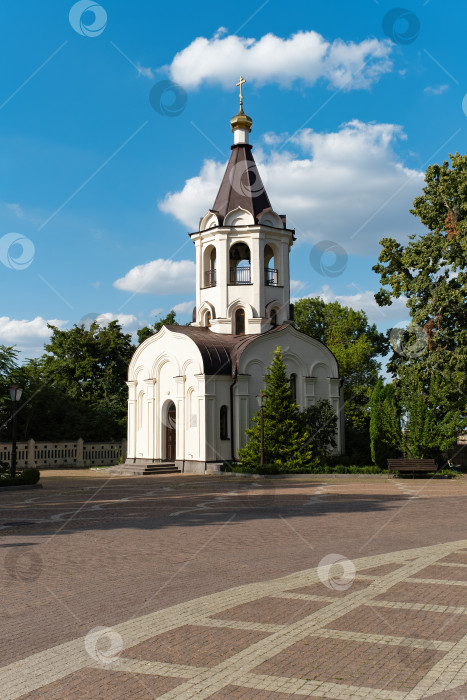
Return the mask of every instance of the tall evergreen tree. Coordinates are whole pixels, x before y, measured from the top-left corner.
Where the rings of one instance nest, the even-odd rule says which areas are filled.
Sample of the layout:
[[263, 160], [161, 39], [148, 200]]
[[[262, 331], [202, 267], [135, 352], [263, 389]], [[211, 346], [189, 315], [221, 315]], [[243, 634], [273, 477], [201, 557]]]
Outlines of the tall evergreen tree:
[[387, 465], [387, 459], [401, 456], [401, 434], [400, 413], [397, 405], [395, 389], [392, 384], [383, 385], [383, 381], [379, 379], [373, 390], [370, 402], [370, 432], [371, 454], [374, 464], [385, 469]]
[[442, 453], [450, 449], [455, 443], [465, 424], [465, 419], [461, 411], [455, 406], [445, 405], [446, 396], [443, 377], [438, 373], [433, 373], [430, 377], [428, 383], [424, 382], [420, 374], [416, 369], [405, 367], [402, 371], [400, 386], [404, 423], [404, 452], [411, 457], [422, 458], [434, 458], [442, 463]]
[[[282, 356], [281, 347], [275, 349], [272, 362], [264, 379], [265, 383], [264, 414], [264, 458], [265, 464], [272, 464], [291, 471], [317, 466], [319, 459], [313, 449], [308, 429], [304, 429], [298, 406], [293, 400], [290, 386], [290, 382]], [[246, 431], [249, 438], [246, 446], [239, 450], [239, 456], [244, 466], [255, 469], [260, 463], [260, 447], [261, 441], [260, 410], [252, 418], [253, 426]]]

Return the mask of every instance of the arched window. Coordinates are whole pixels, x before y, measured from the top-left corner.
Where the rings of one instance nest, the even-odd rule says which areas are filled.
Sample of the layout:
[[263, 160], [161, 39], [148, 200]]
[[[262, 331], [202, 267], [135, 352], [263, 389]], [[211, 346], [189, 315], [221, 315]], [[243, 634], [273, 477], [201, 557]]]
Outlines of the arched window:
[[211, 313], [210, 311], [206, 311], [204, 317], [204, 326], [206, 327], [210, 327], [211, 323]]
[[272, 309], [270, 313], [270, 321], [272, 326], [275, 327], [277, 324], [277, 311], [276, 309]]
[[290, 376], [290, 388], [292, 399], [295, 403], [297, 398], [296, 385], [297, 375], [293, 372]]
[[245, 313], [243, 308], [238, 308], [235, 313], [235, 335], [245, 335]]
[[225, 440], [229, 439], [228, 434], [228, 408], [225, 404], [220, 409], [220, 439]]

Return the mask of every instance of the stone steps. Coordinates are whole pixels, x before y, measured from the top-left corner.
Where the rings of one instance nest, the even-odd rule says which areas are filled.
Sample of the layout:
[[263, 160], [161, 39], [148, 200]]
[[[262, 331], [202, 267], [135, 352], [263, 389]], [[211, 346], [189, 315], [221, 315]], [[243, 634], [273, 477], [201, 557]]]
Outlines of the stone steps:
[[147, 475], [176, 474], [181, 473], [174, 463], [162, 462], [164, 463], [134, 464], [124, 464], [113, 467], [109, 470], [109, 474], [120, 475], [132, 475], [136, 476]]

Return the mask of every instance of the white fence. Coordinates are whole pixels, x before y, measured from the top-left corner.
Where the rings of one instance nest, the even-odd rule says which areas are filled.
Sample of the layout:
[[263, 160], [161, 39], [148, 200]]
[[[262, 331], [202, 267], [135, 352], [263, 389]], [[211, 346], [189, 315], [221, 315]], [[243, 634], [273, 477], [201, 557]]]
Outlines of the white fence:
[[[26, 442], [17, 442], [17, 468], [32, 467], [44, 468], [65, 467], [82, 467], [115, 465], [126, 459], [126, 439], [119, 442], [91, 442], [85, 443], [81, 438], [75, 441], [59, 442], [49, 441], [39, 442], [32, 439]], [[11, 462], [12, 443], [0, 443], [0, 461]]]

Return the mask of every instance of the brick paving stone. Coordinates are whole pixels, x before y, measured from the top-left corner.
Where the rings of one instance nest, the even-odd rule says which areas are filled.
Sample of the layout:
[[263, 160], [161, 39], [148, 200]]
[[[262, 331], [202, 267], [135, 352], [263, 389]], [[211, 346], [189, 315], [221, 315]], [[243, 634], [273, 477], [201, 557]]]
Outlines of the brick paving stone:
[[437, 584], [429, 584], [414, 582], [403, 582], [397, 584], [390, 588], [384, 593], [375, 597], [375, 601], [384, 600], [398, 602], [419, 603], [465, 607], [467, 604], [467, 587], [463, 586]]
[[193, 625], [185, 625], [173, 630], [153, 637], [125, 651], [125, 657], [141, 660], [145, 660], [197, 666], [213, 666], [234, 655], [243, 649], [266, 637], [266, 633], [246, 630], [226, 629], [214, 627], [204, 627]]
[[453, 553], [439, 560], [441, 564], [442, 563], [454, 563], [463, 564], [467, 565], [467, 551], [461, 551], [463, 550]]
[[425, 696], [426, 700], [467, 700], [467, 684], [464, 684], [455, 688], [444, 691], [431, 695]]
[[446, 641], [459, 641], [467, 633], [467, 620], [464, 614], [447, 615], [443, 613], [420, 610], [412, 610], [391, 608], [373, 607], [369, 605], [362, 605], [327, 625], [329, 628], [348, 631], [355, 631], [368, 634], [377, 634], [387, 636], [404, 637]]
[[289, 593], [293, 593], [313, 595], [337, 598], [344, 598], [350, 593], [362, 590], [368, 587], [371, 583], [371, 581], [367, 581], [355, 579], [348, 588], [340, 590], [329, 587], [323, 583], [318, 583], [307, 586], [287, 590]]
[[253, 602], [239, 605], [212, 616], [215, 619], [246, 621], [251, 621], [270, 624], [290, 624], [299, 619], [306, 617], [317, 610], [327, 605], [326, 602], [287, 599], [273, 597], [267, 597]]
[[438, 579], [467, 582], [467, 567], [451, 566], [439, 566], [433, 565], [421, 570], [417, 574], [416, 578]]
[[[230, 685], [210, 696], [207, 700], [293, 700], [304, 700], [305, 696], [301, 695], [270, 691], [252, 690], [251, 688], [247, 688], [231, 685]], [[319, 696], [308, 695], [306, 696], [309, 700], [313, 700]]]
[[[447, 687], [453, 678], [465, 683], [465, 643], [446, 651], [460, 637], [458, 623], [467, 616], [444, 612], [441, 629], [433, 614], [413, 615], [416, 611], [372, 606], [363, 593], [372, 584], [384, 586], [393, 576], [394, 584], [374, 600], [463, 607], [467, 606], [467, 586], [417, 583], [409, 578], [397, 584], [399, 568], [410, 560], [421, 567], [410, 576], [463, 581], [467, 567], [438, 566], [438, 563], [467, 564], [467, 547], [450, 555], [450, 541], [464, 537], [467, 481], [393, 480], [358, 478], [272, 480], [186, 476], [108, 479], [103, 473], [46, 474], [42, 492], [0, 494], [0, 664], [18, 663], [12, 670], [0, 669], [0, 676], [15, 689], [7, 698], [15, 700], [34, 687], [40, 671], [43, 687], [24, 697], [64, 700], [156, 697], [165, 693], [177, 700], [180, 682], [195, 692], [179, 690], [184, 700], [201, 693], [194, 679], [197, 667], [206, 666], [203, 699], [225, 682], [217, 697], [279, 700], [301, 697], [302, 678], [325, 678], [338, 685], [321, 689], [310, 683], [309, 696], [374, 699], [379, 689], [386, 688], [385, 700], [397, 689], [410, 690], [440, 658], [447, 660], [436, 687]], [[86, 668], [82, 639], [94, 626], [119, 626], [125, 646], [118, 664], [100, 669]], [[323, 557], [335, 552], [359, 563], [356, 578], [348, 589], [336, 590], [317, 581], [316, 568]], [[391, 621], [397, 632], [385, 631], [387, 636], [419, 637], [421, 648], [356, 638], [374, 628], [375, 611]], [[324, 635], [296, 641], [293, 624], [311, 612], [313, 633]], [[234, 655], [259, 663], [245, 678], [234, 675], [239, 665], [230, 658]], [[271, 647], [270, 634], [289, 635], [280, 652]], [[213, 605], [197, 619], [197, 603], [213, 595]], [[333, 606], [347, 625], [342, 632], [330, 622]], [[287, 574], [298, 578], [271, 590], [270, 585]], [[193, 611], [186, 620], [173, 606], [193, 605]], [[294, 593], [321, 596], [329, 601], [293, 599]], [[249, 584], [258, 588], [253, 598], [241, 593]], [[418, 547], [428, 547], [426, 565], [417, 553]], [[460, 700], [455, 688], [439, 698]], [[445, 633], [440, 650], [429, 644]], [[259, 631], [271, 622], [285, 629]], [[269, 667], [271, 676], [257, 674], [261, 667]], [[166, 625], [162, 634], [157, 635], [159, 619]], [[77, 656], [66, 652], [67, 643], [72, 644]], [[157, 662], [182, 665], [162, 668]], [[64, 671], [68, 677], [52, 683]], [[18, 524], [1, 529], [8, 521]], [[213, 625], [203, 622], [210, 615]]]
[[355, 686], [400, 691], [412, 690], [438, 660], [444, 656], [444, 652], [420, 649], [416, 649], [418, 662], [416, 666], [408, 665], [400, 658], [399, 647], [380, 644], [309, 637], [300, 641], [254, 669], [255, 673], [293, 677], [324, 682], [342, 683]]
[[178, 686], [184, 680], [180, 679], [114, 671], [107, 669], [82, 669], [42, 688], [22, 696], [19, 700], [138, 700], [152, 700]]
[[389, 563], [378, 566], [364, 569], [360, 569], [358, 573], [371, 576], [382, 576], [397, 570], [402, 566], [398, 563]]

